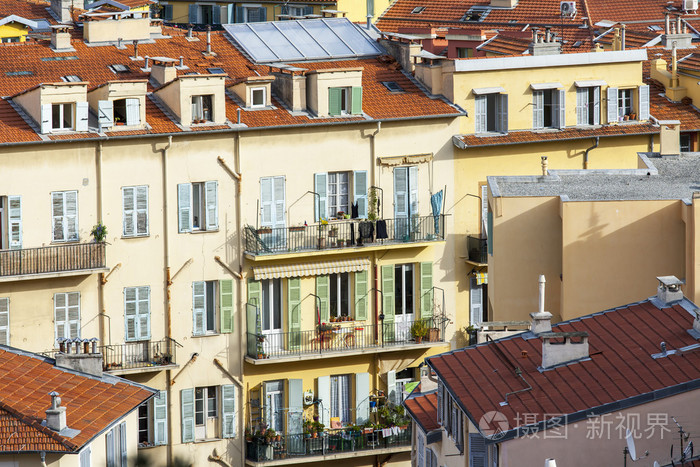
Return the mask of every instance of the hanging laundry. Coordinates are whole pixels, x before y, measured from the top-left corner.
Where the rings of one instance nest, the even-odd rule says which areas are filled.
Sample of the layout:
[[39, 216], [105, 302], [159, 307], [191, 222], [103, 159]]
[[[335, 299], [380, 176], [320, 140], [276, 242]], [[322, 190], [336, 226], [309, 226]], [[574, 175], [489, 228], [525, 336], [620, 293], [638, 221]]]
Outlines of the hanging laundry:
[[387, 239], [388, 237], [386, 221], [384, 220], [377, 220], [376, 223], [376, 238], [379, 239]]
[[354, 219], [358, 218], [359, 216], [359, 214], [358, 203], [356, 202], [351, 205], [351, 218]]

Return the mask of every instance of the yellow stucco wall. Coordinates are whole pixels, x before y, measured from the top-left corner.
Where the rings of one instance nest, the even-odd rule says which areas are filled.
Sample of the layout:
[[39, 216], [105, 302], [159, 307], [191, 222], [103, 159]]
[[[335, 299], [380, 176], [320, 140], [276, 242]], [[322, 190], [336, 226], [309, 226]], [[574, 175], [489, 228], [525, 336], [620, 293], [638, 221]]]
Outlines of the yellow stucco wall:
[[11, 22], [0, 26], [0, 39], [13, 38], [19, 38], [19, 42], [25, 42], [28, 32], [28, 27], [20, 23], [15, 22]]

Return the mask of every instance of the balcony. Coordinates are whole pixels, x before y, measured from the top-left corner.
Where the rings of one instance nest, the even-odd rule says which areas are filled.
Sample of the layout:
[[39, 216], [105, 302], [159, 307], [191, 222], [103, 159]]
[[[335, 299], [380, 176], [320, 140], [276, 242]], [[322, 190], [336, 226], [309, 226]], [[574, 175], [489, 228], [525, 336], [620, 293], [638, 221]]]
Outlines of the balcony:
[[469, 262], [475, 265], [486, 265], [488, 262], [487, 238], [483, 238], [476, 236], [467, 236], [468, 263]]
[[12, 250], [0, 250], [0, 281], [35, 279], [50, 277], [88, 274], [107, 271], [106, 264], [106, 243], [81, 243], [35, 248]]
[[341, 430], [326, 431], [313, 438], [306, 434], [287, 434], [268, 441], [260, 439], [248, 439], [246, 443], [246, 464], [254, 466], [271, 465], [283, 465], [319, 461], [326, 461], [368, 455], [388, 454], [409, 451], [411, 444], [411, 426], [401, 428], [385, 436], [384, 430], [376, 429], [359, 431]]
[[[252, 333], [247, 333], [247, 353], [246, 360], [254, 364], [264, 364], [292, 360], [302, 360], [309, 357], [324, 358], [401, 350], [422, 349], [444, 344], [447, 319], [442, 316], [413, 321], [385, 323], [377, 325], [360, 322], [351, 322], [333, 323], [323, 326], [318, 326], [313, 330], [306, 330], [287, 332], [280, 331]], [[414, 338], [410, 329], [416, 321], [422, 323], [428, 333], [422, 338]]]
[[103, 356], [103, 366], [104, 370], [116, 375], [157, 371], [177, 367], [176, 360], [176, 347], [181, 346], [175, 340], [168, 338], [158, 341], [147, 341], [131, 342], [115, 345], [106, 345], [98, 347]]
[[255, 228], [251, 226], [245, 226], [245, 253], [254, 259], [260, 256], [291, 254], [299, 252], [353, 252], [365, 248], [386, 248], [406, 246], [416, 246], [422, 243], [440, 241], [444, 240], [444, 214], [437, 217], [432, 216], [415, 216], [410, 218], [388, 219], [373, 221], [347, 220], [330, 221], [330, 223], [280, 228]]

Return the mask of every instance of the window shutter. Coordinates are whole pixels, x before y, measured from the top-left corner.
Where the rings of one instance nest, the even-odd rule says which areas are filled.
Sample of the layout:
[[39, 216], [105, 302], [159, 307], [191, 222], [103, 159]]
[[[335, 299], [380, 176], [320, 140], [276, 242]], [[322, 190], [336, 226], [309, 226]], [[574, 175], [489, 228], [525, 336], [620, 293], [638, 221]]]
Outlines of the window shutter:
[[234, 4], [230, 4], [226, 6], [227, 10], [227, 16], [226, 14], [227, 19], [226, 23], [229, 24], [234, 23], [235, 19], [234, 18]]
[[618, 122], [618, 88], [608, 87], [607, 90], [607, 119], [608, 123]]
[[317, 173], [313, 176], [315, 181], [314, 190], [318, 196], [314, 195], [316, 208], [315, 213], [315, 221], [319, 222], [321, 218], [328, 218], [327, 205], [327, 173]]
[[391, 370], [387, 372], [387, 391], [388, 401], [396, 405], [396, 404], [400, 403], [400, 398], [397, 393], [396, 382], [396, 370]]
[[70, 241], [74, 241], [78, 240], [78, 204], [77, 191], [67, 191], [65, 194], [65, 217], [66, 239]]
[[10, 249], [15, 250], [22, 248], [22, 221], [21, 196], [8, 196], [8, 200], [9, 210], [8, 214], [9, 234], [9, 245]]
[[443, 425], [443, 408], [444, 404], [443, 393], [443, 386], [441, 380], [438, 380], [437, 393], [437, 421], [439, 425]]
[[394, 265], [386, 265], [381, 267], [382, 279], [382, 292], [383, 298], [382, 311], [385, 316], [384, 322], [393, 323], [395, 313], [394, 290]]
[[558, 127], [560, 129], [564, 129], [566, 126], [566, 111], [565, 98], [566, 92], [563, 90], [559, 90], [558, 93], [558, 103], [557, 101], [558, 109], [557, 115]]
[[91, 465], [91, 451], [90, 446], [89, 446], [85, 448], [80, 452], [79, 465], [81, 467], [90, 467]]
[[639, 91], [638, 95], [639, 99], [639, 104], [638, 121], [649, 120], [650, 116], [650, 89], [648, 85], [642, 85], [638, 87]]
[[64, 206], [64, 192], [54, 192], [50, 195], [52, 196], [52, 208], [53, 230], [53, 241], [65, 241], [65, 222], [64, 215], [65, 211]]
[[483, 95], [479, 95], [475, 97], [475, 133], [483, 133], [487, 132], [487, 96]]
[[330, 321], [329, 306], [330, 277], [326, 275], [316, 276], [316, 295], [321, 299], [316, 305], [320, 307], [319, 313], [321, 321], [327, 323]]
[[99, 100], [98, 103], [98, 125], [101, 132], [112, 127], [113, 125], [113, 101], [105, 100]]
[[577, 125], [587, 125], [589, 122], [588, 113], [593, 110], [587, 108], [588, 92], [588, 88], [576, 88], [577, 102], [576, 110], [577, 120]]
[[79, 132], [84, 132], [88, 131], [88, 122], [89, 106], [88, 102], [76, 102], [75, 105], [76, 113], [75, 130]]
[[499, 131], [502, 133], [508, 133], [509, 128], [508, 125], [508, 94], [500, 94], [500, 103], [499, 107], [500, 115], [500, 126]]
[[420, 283], [421, 305], [421, 319], [432, 318], [433, 314], [434, 299], [433, 282], [433, 262], [420, 262]]
[[328, 111], [329, 115], [333, 116], [337, 116], [341, 114], [341, 101], [342, 95], [341, 88], [329, 88], [329, 99], [328, 104], [329, 106]]
[[265, 7], [261, 7], [258, 9], [259, 13], [259, 21], [264, 22], [266, 21], [266, 14], [267, 10]]
[[395, 218], [408, 218], [408, 195], [407, 191], [408, 187], [408, 175], [406, 167], [398, 167], [394, 169], [394, 188]]
[[56, 343], [59, 339], [68, 337], [66, 332], [67, 318], [66, 293], [56, 293], [54, 296], [54, 315], [55, 331]]
[[137, 98], [128, 98], [125, 100], [126, 106], [126, 125], [140, 125], [140, 100]]
[[122, 187], [123, 213], [123, 236], [133, 236], [135, 233], [135, 207], [136, 187]]
[[362, 114], [362, 94], [363, 94], [361, 85], [358, 87], [352, 87], [351, 108], [351, 114]]
[[167, 21], [173, 19], [173, 6], [171, 5], [163, 5], [163, 19]]
[[167, 445], [167, 392], [161, 389], [153, 400], [154, 443], [156, 445]]
[[137, 306], [136, 287], [126, 287], [124, 290], [125, 318], [125, 339], [128, 341], [137, 340]]
[[106, 441], [106, 458], [107, 456], [106, 463], [107, 467], [115, 467], [116, 461], [115, 455], [114, 436], [114, 429], [107, 431], [105, 439]]
[[50, 133], [52, 129], [52, 104], [41, 104], [41, 133], [44, 134]]
[[278, 176], [273, 179], [274, 210], [274, 220], [273, 227], [275, 228], [282, 229], [286, 227], [285, 212], [285, 176]]
[[214, 230], [218, 229], [218, 181], [207, 181], [205, 184], [205, 195], [206, 217], [206, 230]]
[[235, 385], [221, 385], [222, 403], [222, 438], [234, 438], [236, 435], [236, 418], [235, 389]]
[[222, 333], [229, 333], [234, 331], [234, 314], [233, 291], [233, 281], [230, 279], [219, 281], [220, 301], [220, 321], [221, 319], [220, 328]]
[[5, 345], [10, 345], [9, 310], [9, 298], [3, 296], [0, 300], [0, 344]]
[[[261, 282], [257, 281], [249, 280], [248, 283], [247, 294], [248, 292], [248, 303], [253, 305], [260, 309], [262, 304], [261, 299]], [[249, 328], [248, 332], [255, 332], [255, 330], [250, 330]]]
[[191, 207], [192, 191], [192, 184], [186, 183], [184, 184], [178, 184], [178, 225], [180, 233], [192, 231], [192, 211]]
[[287, 293], [288, 301], [288, 318], [290, 335], [289, 342], [290, 350], [297, 350], [300, 345], [300, 336], [299, 332], [301, 327], [300, 309], [301, 305], [301, 280], [298, 278], [287, 278], [288, 294]]
[[367, 269], [362, 271], [358, 271], [354, 273], [355, 285], [355, 305], [354, 316], [356, 321], [364, 321], [367, 319], [368, 299], [368, 273]]
[[425, 467], [424, 460], [424, 438], [422, 433], [418, 432], [416, 434], [416, 467]]
[[194, 391], [193, 387], [188, 389], [183, 389], [180, 391], [181, 401], [181, 433], [182, 443], [194, 442], [195, 438], [194, 433]]
[[289, 15], [289, 6], [287, 5], [282, 5], [281, 8], [281, 14], [284, 15]]
[[126, 422], [122, 422], [119, 426], [120, 436], [120, 452], [121, 466], [124, 467], [128, 466], [127, 461], [128, 456], [127, 449], [127, 441], [126, 426]]
[[188, 22], [192, 24], [196, 24], [198, 23], [197, 12], [198, 14], [198, 9], [197, 5], [189, 5], [188, 12]]
[[[594, 114], [593, 115], [593, 121], [594, 125], [600, 125], [600, 87], [594, 87], [594, 106], [592, 110]], [[589, 108], [589, 113], [591, 110]]]
[[481, 286], [476, 283], [476, 278], [472, 277], [470, 280], [470, 325], [477, 326], [481, 324], [483, 317], [483, 295]]
[[482, 234], [489, 235], [487, 218], [488, 216], [488, 184], [484, 184], [480, 186], [481, 196], [481, 226]]
[[533, 91], [533, 128], [538, 129], [543, 128], [544, 124], [544, 97], [542, 91]]
[[298, 442], [295, 437], [303, 433], [303, 426], [302, 422], [303, 418], [303, 379], [288, 379], [288, 393], [287, 391], [288, 398], [287, 402], [289, 417], [288, 415], [287, 431], [288, 435], [296, 435], [293, 439], [294, 443]]
[[238, 23], [244, 23], [245, 21], [245, 14], [244, 7], [240, 6], [237, 6], [236, 9], [235, 22]]
[[193, 294], [193, 335], [203, 335], [205, 331], [205, 315], [206, 289], [205, 282], [201, 281], [197, 281], [192, 284]]
[[479, 434], [469, 434], [469, 465], [472, 467], [486, 467], [486, 450], [485, 439]]
[[326, 426], [330, 426], [330, 409], [331, 405], [330, 376], [319, 376], [317, 379], [317, 397], [321, 403], [318, 406], [320, 412], [319, 416], [320, 422]]
[[137, 235], [148, 235], [148, 186], [138, 186], [136, 189], [136, 195], [135, 199], [136, 203], [135, 207], [136, 209], [136, 219], [135, 223]]
[[367, 218], [368, 214], [368, 182], [367, 171], [353, 171], [353, 180], [354, 184], [353, 188], [354, 202], [358, 207], [358, 218]]
[[356, 416], [355, 425], [361, 425], [369, 421], [370, 413], [369, 407], [370, 385], [370, 377], [369, 373], [355, 373], [355, 414]]
[[137, 287], [138, 306], [137, 310], [138, 312], [138, 337], [141, 339], [150, 339], [150, 287], [147, 286]]
[[68, 334], [66, 337], [73, 339], [80, 337], [80, 292], [72, 292], [67, 294], [67, 312]]
[[418, 167], [413, 166], [408, 168], [409, 182], [410, 198], [409, 196], [410, 204], [410, 210], [409, 214], [412, 216], [419, 214], [418, 197]]
[[266, 227], [273, 227], [273, 177], [264, 177], [260, 179], [261, 193], [261, 204], [260, 206], [261, 226]]
[[487, 214], [487, 230], [488, 234], [487, 245], [487, 250], [489, 255], [493, 255], [493, 213], [490, 209]]
[[311, 6], [305, 6], [303, 10], [303, 13], [306, 17], [306, 15], [310, 15], [313, 14], [313, 7]]
[[221, 24], [221, 12], [220, 8], [216, 5], [215, 5], [213, 6], [212, 7], [212, 24]]

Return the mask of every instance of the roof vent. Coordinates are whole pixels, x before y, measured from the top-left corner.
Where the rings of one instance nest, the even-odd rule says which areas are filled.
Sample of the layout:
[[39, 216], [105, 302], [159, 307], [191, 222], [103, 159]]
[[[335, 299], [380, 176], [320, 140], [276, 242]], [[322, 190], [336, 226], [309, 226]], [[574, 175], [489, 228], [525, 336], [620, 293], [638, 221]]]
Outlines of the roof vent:
[[542, 369], [547, 369], [567, 363], [589, 358], [588, 332], [551, 332], [541, 334], [542, 342]]
[[61, 402], [61, 399], [58, 392], [53, 391], [49, 394], [51, 397], [51, 407], [46, 412], [46, 426], [54, 431], [59, 432], [67, 428], [66, 415], [66, 408], [60, 406]]
[[545, 286], [546, 281], [544, 275], [539, 275], [539, 305], [538, 312], [530, 313], [530, 316], [532, 320], [531, 325], [531, 331], [536, 334], [551, 332], [552, 328], [551, 323], [552, 314], [544, 310]]
[[680, 286], [685, 283], [674, 276], [660, 276], [656, 278], [659, 282], [656, 298], [664, 305], [669, 305], [672, 303], [683, 299], [683, 293]]

